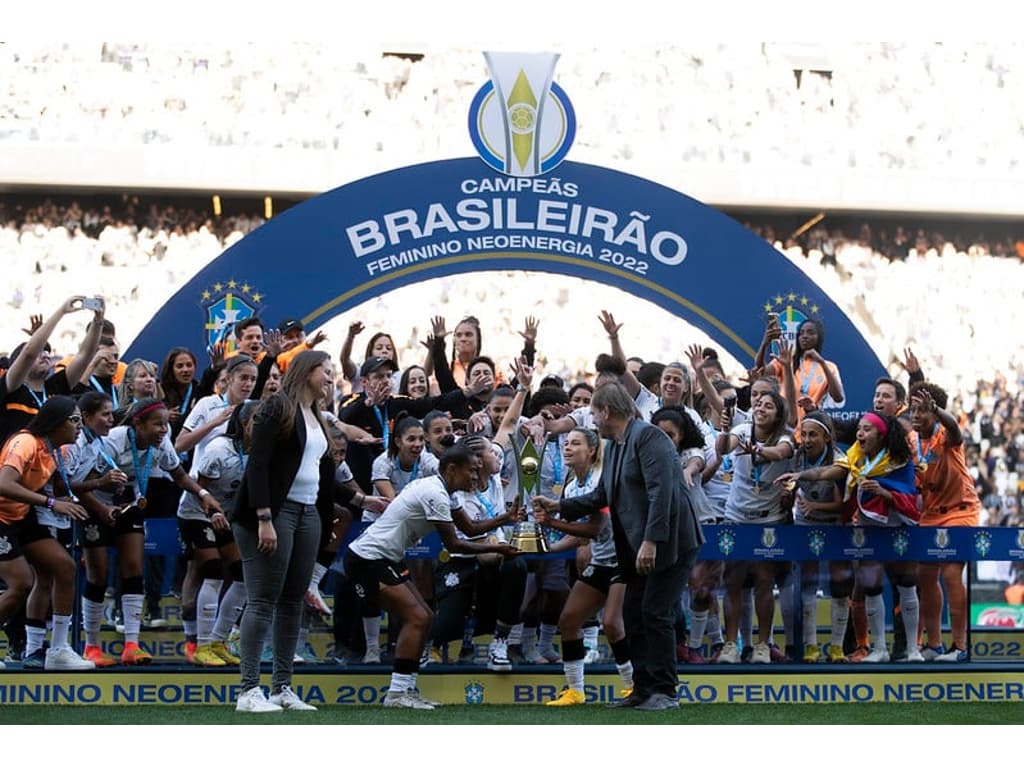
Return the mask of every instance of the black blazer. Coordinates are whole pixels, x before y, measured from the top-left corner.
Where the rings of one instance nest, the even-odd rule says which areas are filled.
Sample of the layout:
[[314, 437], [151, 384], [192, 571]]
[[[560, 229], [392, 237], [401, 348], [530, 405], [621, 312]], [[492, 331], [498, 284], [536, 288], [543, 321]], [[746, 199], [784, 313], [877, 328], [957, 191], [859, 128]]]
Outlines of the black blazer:
[[[298, 472], [306, 441], [306, 425], [300, 409], [296, 406], [293, 429], [285, 434], [282, 428], [282, 420], [287, 401], [283, 396], [275, 395], [260, 406], [253, 420], [251, 448], [245, 472], [232, 514], [232, 521], [251, 529], [257, 528], [256, 509], [267, 508], [276, 517]], [[333, 503], [335, 494], [335, 465], [328, 450], [320, 461], [320, 479], [316, 504], [321, 520], [321, 546], [329, 541], [334, 517]]]
[[620, 571], [627, 576], [635, 573], [635, 561], [641, 543], [646, 540], [658, 544], [654, 570], [661, 571], [673, 565], [690, 550], [700, 547], [704, 540], [694, 507], [684, 483], [678, 454], [671, 440], [658, 427], [635, 418], [627, 426], [624, 443], [606, 442], [601, 481], [591, 493], [560, 501], [561, 517], [571, 521], [606, 506], [610, 508]]

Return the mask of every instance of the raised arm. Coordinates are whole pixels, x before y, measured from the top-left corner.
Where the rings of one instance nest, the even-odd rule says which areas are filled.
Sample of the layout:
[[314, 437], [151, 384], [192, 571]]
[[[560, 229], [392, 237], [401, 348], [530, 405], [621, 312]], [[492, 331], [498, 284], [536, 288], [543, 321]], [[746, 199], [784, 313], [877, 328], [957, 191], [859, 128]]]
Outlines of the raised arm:
[[[28, 372], [44, 349], [45, 345], [60, 321], [64, 316], [82, 308], [81, 303], [84, 297], [80, 296], [73, 296], [66, 300], [53, 315], [48, 318], [31, 336], [6, 374], [7, 391], [12, 392], [20, 387], [25, 382]], [[68, 379], [69, 385], [73, 387], [78, 383], [79, 379], [72, 379], [69, 374]]]
[[798, 406], [794, 373], [792, 363], [793, 348], [787, 343], [781, 343], [778, 360], [783, 369], [783, 394], [787, 403], [787, 424], [791, 429], [796, 429], [798, 421]]
[[[599, 318], [603, 328], [608, 336], [611, 346], [611, 355], [625, 365], [626, 359], [624, 351], [619, 340], [619, 334], [622, 324], [616, 322], [613, 316], [607, 310], [601, 310]], [[636, 398], [640, 391], [641, 386], [639, 381], [626, 365], [626, 373], [620, 377], [620, 383], [625, 387], [632, 398]]]
[[699, 344], [693, 344], [686, 349], [686, 354], [699, 386], [712, 412], [722, 411], [723, 400], [708, 377], [703, 367], [703, 350]]
[[766, 358], [768, 350], [772, 341], [781, 338], [782, 333], [777, 314], [771, 313], [767, 322], [765, 332], [754, 360], [754, 368], [762, 368], [766, 363]]
[[494, 437], [494, 441], [506, 449], [511, 441], [511, 437], [518, 425], [518, 421], [520, 416], [533, 379], [534, 369], [526, 361], [525, 356], [521, 356], [515, 362], [513, 369], [517, 383], [516, 391], [512, 401], [500, 425], [497, 433]]
[[357, 321], [350, 324], [348, 330], [347, 334], [340, 351], [340, 357], [343, 374], [346, 380], [350, 381], [354, 381], [358, 371], [357, 367], [351, 357], [354, 340], [364, 329], [364, 325]]
[[76, 354], [68, 364], [65, 373], [69, 386], [73, 387], [80, 381], [87, 371], [98, 348], [102, 332], [102, 326], [105, 310], [105, 304], [102, 298], [96, 297], [99, 302], [99, 307], [94, 310], [94, 317], [88, 332], [83, 339]]

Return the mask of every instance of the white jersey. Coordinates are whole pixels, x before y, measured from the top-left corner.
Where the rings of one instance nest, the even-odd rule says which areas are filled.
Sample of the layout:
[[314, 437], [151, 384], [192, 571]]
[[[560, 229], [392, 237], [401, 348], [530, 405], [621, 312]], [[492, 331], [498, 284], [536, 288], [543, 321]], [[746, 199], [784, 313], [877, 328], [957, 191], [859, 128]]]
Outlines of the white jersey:
[[[225, 396], [217, 395], [210, 395], [199, 400], [188, 414], [183, 425], [183, 430], [194, 431], [206, 424], [221, 414], [225, 409], [231, 408]], [[201, 461], [203, 452], [213, 439], [226, 432], [228, 422], [224, 421], [209, 432], [193, 447], [193, 468]], [[194, 479], [196, 475], [194, 469], [190, 473]]]
[[[236, 443], [224, 436], [211, 442], [203, 453], [201, 459], [193, 465], [193, 471], [198, 475], [213, 481], [207, 488], [223, 510], [226, 516], [230, 516], [235, 504], [235, 499], [243, 478], [246, 456], [239, 454]], [[191, 493], [183, 493], [177, 514], [178, 518], [204, 521], [209, 520], [199, 498]]]
[[[426, 477], [437, 475], [439, 470], [439, 460], [425, 449], [410, 470], [404, 470], [396, 457], [391, 457], [384, 453], [377, 456], [372, 465], [371, 478], [373, 482], [384, 480], [390, 482], [397, 496], [410, 482]], [[378, 519], [380, 514], [365, 509], [362, 514], [362, 522], [372, 522]]]
[[[778, 523], [786, 518], [786, 512], [782, 509], [781, 500], [784, 489], [773, 481], [791, 470], [792, 459], [754, 464], [750, 454], [740, 454], [734, 451], [732, 455], [734, 474], [725, 508], [725, 516], [730, 522], [765, 524]], [[734, 426], [730, 432], [742, 440], [750, 440], [755, 426], [751, 423]], [[792, 438], [785, 433], [779, 440], [778, 444], [793, 443]]]
[[[617, 560], [610, 516], [606, 511], [599, 511], [592, 514], [600, 515], [603, 519], [603, 524], [598, 534], [591, 541], [591, 555], [590, 564], [596, 566], [617, 567]], [[601, 472], [595, 472], [592, 468], [581, 484], [574, 472], [570, 471], [568, 480], [561, 498], [570, 499], [587, 494], [596, 488], [601, 480]]]
[[[504, 494], [499, 474], [490, 476], [487, 489], [482, 491], [459, 491], [455, 493], [454, 497], [470, 519], [475, 522], [485, 522], [501, 515], [505, 512]], [[460, 539], [480, 541], [494, 535], [502, 544], [507, 541], [505, 528], [499, 527], [485, 534], [471, 537], [456, 528], [456, 534]], [[451, 557], [474, 557], [475, 555], [464, 553], [451, 553]]]
[[[136, 499], [145, 495], [139, 489], [129, 434], [130, 426], [122, 426], [113, 428], [104, 441], [109, 456], [121, 471], [127, 475], [129, 485], [133, 488]], [[151, 449], [137, 448], [139, 469], [145, 474], [147, 461], [147, 450], [151, 450], [150, 465], [153, 470], [157, 468], [169, 474], [180, 466], [179, 458], [167, 433], [159, 444]], [[106, 460], [102, 455], [98, 455], [93, 469], [99, 474], [103, 474], [110, 468]], [[156, 476], [151, 472], [150, 477]]]
[[402, 560], [406, 549], [435, 530], [435, 522], [453, 522], [451, 510], [459, 508], [459, 501], [450, 495], [441, 477], [436, 475], [411, 481], [389, 505], [383, 514], [349, 546], [353, 553], [366, 560], [386, 560], [394, 562]]

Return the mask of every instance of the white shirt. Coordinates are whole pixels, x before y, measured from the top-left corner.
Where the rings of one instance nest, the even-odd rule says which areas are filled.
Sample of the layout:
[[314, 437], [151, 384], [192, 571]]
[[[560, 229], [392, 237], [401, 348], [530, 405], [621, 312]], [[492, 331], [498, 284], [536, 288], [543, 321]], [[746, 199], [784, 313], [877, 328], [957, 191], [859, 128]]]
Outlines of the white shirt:
[[[193, 470], [197, 476], [208, 478], [213, 481], [208, 487], [211, 494], [220, 505], [226, 515], [230, 516], [235, 504], [235, 498], [243, 477], [245, 465], [238, 452], [234, 441], [223, 436], [209, 443], [198, 462], [193, 464]], [[206, 521], [208, 518], [198, 497], [187, 492], [182, 494], [177, 514], [178, 518]]]
[[[130, 484], [134, 490], [136, 498], [143, 496], [139, 488], [136, 476], [128, 426], [121, 426], [113, 428], [104, 440], [108, 456], [112, 458], [118, 468], [127, 475]], [[171, 442], [169, 431], [157, 446], [152, 448], [151, 467], [170, 473], [181, 465]], [[97, 453], [96, 461], [93, 467], [98, 474], [105, 474], [110, 468], [105, 459]], [[145, 473], [147, 449], [139, 447], [137, 451], [140, 470]], [[150, 477], [154, 476], [151, 472]]]
[[300, 407], [300, 415], [305, 419], [306, 439], [299, 468], [286, 497], [289, 500], [300, 504], [315, 505], [319, 490], [320, 470], [320, 461], [328, 449], [328, 441], [315, 414]]
[[[211, 421], [230, 407], [226, 398], [220, 395], [210, 395], [199, 400], [187, 415], [182, 430], [194, 431]], [[193, 447], [193, 467], [201, 461], [203, 452], [213, 439], [226, 432], [228, 422], [224, 421], [209, 432]], [[190, 473], [193, 477], [197, 476], [194, 471]]]
[[394, 562], [402, 560], [406, 549], [435, 530], [434, 522], [452, 522], [451, 510], [459, 508], [460, 502], [450, 495], [441, 477], [435, 475], [430, 477], [418, 479], [408, 484], [398, 496], [392, 501], [378, 520], [371, 525], [350, 545], [350, 549], [359, 557], [370, 560], [386, 560]]
[[[396, 495], [402, 491], [409, 483], [417, 479], [438, 474], [439, 466], [439, 459], [424, 449], [411, 470], [407, 471], [402, 468], [397, 457], [390, 457], [385, 453], [378, 455], [373, 463], [371, 479], [374, 483], [379, 480], [385, 480], [391, 483]], [[362, 517], [363, 522], [372, 522], [378, 519], [381, 514], [368, 510], [363, 510]]]
[[[774, 483], [775, 479], [789, 471], [792, 465], [792, 459], [754, 464], [750, 454], [739, 454], [734, 451], [731, 455], [733, 460], [734, 474], [725, 508], [726, 518], [733, 522], [763, 524], [779, 523], [787, 515], [781, 506], [782, 487]], [[744, 440], [750, 440], [754, 427], [753, 422], [733, 427], [730, 433]], [[792, 438], [786, 433], [779, 440], [778, 445], [785, 443], [792, 445]], [[759, 479], [759, 491], [755, 491], [755, 474]]]

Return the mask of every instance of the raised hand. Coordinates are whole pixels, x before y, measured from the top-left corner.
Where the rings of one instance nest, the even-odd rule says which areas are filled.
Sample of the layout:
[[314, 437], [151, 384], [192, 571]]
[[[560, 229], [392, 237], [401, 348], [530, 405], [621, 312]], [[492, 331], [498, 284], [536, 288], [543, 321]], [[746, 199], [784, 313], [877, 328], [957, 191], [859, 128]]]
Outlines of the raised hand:
[[43, 318], [41, 314], [30, 315], [29, 329], [21, 329], [25, 334], [30, 336], [43, 325]]
[[602, 309], [598, 318], [609, 338], [616, 338], [622, 325], [621, 323], [616, 323], [612, 313]]
[[525, 320], [524, 330], [519, 332], [519, 334], [527, 345], [531, 346], [535, 345], [539, 324], [539, 320], [533, 316], [528, 316]]
[[534, 372], [534, 368], [528, 364], [525, 356], [519, 356], [510, 367], [516, 378], [522, 385], [529, 389], [532, 383]]
[[348, 336], [353, 339], [362, 332], [365, 328], [364, 323], [357, 321], [350, 323], [348, 330]]
[[309, 347], [314, 347], [327, 340], [327, 334], [322, 330], [318, 330], [313, 337], [309, 338], [306, 342]]
[[704, 362], [703, 353], [703, 349], [700, 344], [695, 343], [686, 348], [685, 353], [690, 364], [692, 370], [697, 371]]
[[782, 364], [784, 368], [790, 368], [792, 363], [794, 352], [794, 347], [787, 343], [780, 343], [779, 350], [777, 357], [778, 361]]
[[225, 358], [225, 341], [219, 340], [213, 344], [210, 350], [211, 365], [218, 365], [224, 362]]
[[901, 366], [906, 370], [908, 374], [914, 374], [920, 372], [921, 369], [919, 361], [912, 350], [909, 346], [904, 349], [904, 361], [901, 362]]
[[491, 419], [486, 412], [481, 411], [472, 414], [467, 421], [467, 434], [475, 434], [484, 431]]
[[438, 315], [431, 318], [432, 334], [434, 339], [442, 339], [451, 333], [446, 330], [446, 322], [444, 316]]
[[264, 341], [267, 354], [272, 357], [279, 355], [285, 348], [285, 342], [282, 333], [276, 329], [268, 329], [264, 336]]
[[937, 406], [930, 392], [924, 388], [914, 393], [911, 398], [911, 404], [916, 406], [921, 410], [933, 413], [937, 412]]

